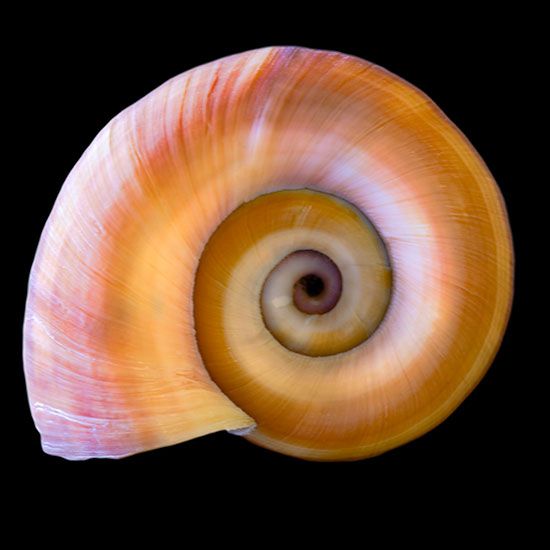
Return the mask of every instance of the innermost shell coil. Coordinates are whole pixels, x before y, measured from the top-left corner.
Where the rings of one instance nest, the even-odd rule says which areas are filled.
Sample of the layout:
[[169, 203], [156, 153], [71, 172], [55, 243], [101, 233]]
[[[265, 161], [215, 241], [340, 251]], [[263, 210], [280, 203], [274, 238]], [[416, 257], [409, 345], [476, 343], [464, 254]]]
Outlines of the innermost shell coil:
[[340, 269], [329, 257], [315, 250], [300, 250], [291, 254], [281, 261], [272, 271], [267, 278], [262, 291], [262, 310], [268, 329], [270, 320], [266, 318], [271, 306], [278, 308], [291, 304], [300, 312], [310, 315], [323, 315], [331, 311], [337, 305], [342, 293], [342, 277]]

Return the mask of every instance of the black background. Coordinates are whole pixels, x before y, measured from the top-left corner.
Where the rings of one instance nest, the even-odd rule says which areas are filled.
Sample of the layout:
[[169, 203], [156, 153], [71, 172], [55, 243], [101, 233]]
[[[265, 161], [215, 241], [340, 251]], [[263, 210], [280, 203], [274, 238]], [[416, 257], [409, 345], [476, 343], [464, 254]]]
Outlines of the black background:
[[[432, 20], [421, 27], [404, 17], [399, 27], [392, 18], [365, 20], [355, 28], [328, 17], [324, 22], [290, 25], [292, 17], [267, 29], [269, 12], [238, 28], [224, 22], [218, 13], [218, 27], [211, 27], [206, 16], [201, 19], [169, 21], [170, 14], [137, 23], [105, 18], [85, 26], [86, 15], [71, 16], [70, 23], [40, 24], [23, 29], [20, 39], [26, 47], [18, 57], [18, 85], [12, 90], [27, 107], [20, 110], [20, 149], [32, 148], [32, 159], [25, 155], [18, 165], [23, 208], [17, 231], [15, 305], [12, 341], [16, 359], [5, 366], [15, 378], [10, 390], [10, 426], [15, 428], [11, 443], [15, 477], [49, 481], [58, 489], [80, 491], [82, 487], [107, 487], [114, 492], [133, 490], [138, 494], [146, 486], [164, 486], [178, 494], [202, 486], [205, 502], [220, 505], [233, 494], [269, 492], [293, 494], [294, 504], [300, 506], [312, 495], [331, 495], [326, 506], [345, 505], [346, 495], [394, 494], [398, 487], [416, 485], [416, 492], [399, 496], [401, 505], [414, 507], [415, 499], [428, 487], [444, 495], [481, 502], [497, 493], [503, 496], [526, 485], [527, 469], [522, 466], [534, 454], [524, 430], [529, 421], [526, 377], [517, 374], [525, 363], [524, 349], [529, 329], [527, 305], [531, 297], [522, 267], [528, 252], [525, 186], [517, 148], [524, 135], [520, 94], [525, 94], [525, 81], [517, 77], [530, 53], [528, 44], [516, 37], [527, 23], [513, 13], [506, 21], [494, 14], [481, 21], [477, 12], [467, 12], [462, 20], [453, 13], [431, 13]], [[220, 433], [117, 461], [105, 460], [70, 462], [43, 454], [28, 408], [21, 362], [21, 330], [28, 275], [40, 234], [65, 177], [97, 133], [116, 114], [171, 77], [200, 64], [241, 51], [269, 45], [299, 45], [354, 54], [389, 69], [426, 92], [471, 141], [489, 167], [502, 190], [510, 216], [516, 255], [516, 293], [510, 323], [499, 353], [484, 380], [449, 419], [425, 436], [379, 457], [355, 463], [310, 463], [268, 452], [232, 435]]]

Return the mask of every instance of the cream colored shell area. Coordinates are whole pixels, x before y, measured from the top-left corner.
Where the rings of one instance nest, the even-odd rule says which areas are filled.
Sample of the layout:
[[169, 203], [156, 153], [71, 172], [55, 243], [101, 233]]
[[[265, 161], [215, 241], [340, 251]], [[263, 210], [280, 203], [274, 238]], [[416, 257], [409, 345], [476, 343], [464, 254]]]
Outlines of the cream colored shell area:
[[[264, 195], [244, 205], [223, 222], [209, 242], [203, 254], [195, 288], [206, 288], [205, 296], [199, 295], [198, 299], [219, 303], [225, 314], [226, 321], [217, 330], [234, 326], [236, 337], [246, 341], [247, 326], [235, 322], [237, 318], [249, 320], [253, 331], [264, 326], [287, 349], [309, 356], [333, 355], [354, 347], [365, 340], [378, 326], [386, 311], [391, 291], [391, 271], [385, 249], [376, 231], [364, 216], [349, 204], [333, 196], [304, 189], [300, 191], [286, 191]], [[278, 263], [299, 250], [312, 250], [322, 253], [335, 263], [342, 278], [342, 292], [333, 309], [321, 315], [312, 315], [300, 311], [294, 303], [294, 285], [304, 275], [317, 272], [316, 258], [309, 262]], [[204, 270], [209, 281], [221, 276], [220, 285], [226, 290], [224, 299], [197, 282]], [[215, 316], [207, 312], [204, 317], [211, 319]], [[288, 361], [294, 361], [294, 354], [289, 354]], [[259, 346], [255, 353], [264, 353]]]
[[[309, 357], [309, 361], [296, 361], [296, 354], [289, 351], [280, 343], [282, 354], [272, 355], [266, 352], [273, 342], [273, 338], [262, 321], [261, 301], [262, 285], [272, 268], [282, 259], [296, 250], [312, 249], [323, 253], [340, 266], [343, 277], [343, 293], [337, 305], [330, 313], [315, 316], [302, 313], [289, 303], [284, 307], [273, 306], [277, 314], [285, 317], [286, 323], [281, 319], [282, 330], [288, 330], [290, 334], [285, 336], [306, 342], [311, 339], [323, 338], [328, 339], [337, 337], [343, 340], [349, 340], [353, 334], [367, 330], [370, 335], [377, 327], [371, 323], [371, 311], [375, 321], [380, 319], [380, 302], [386, 297], [380, 290], [381, 297], [372, 292], [380, 285], [377, 266], [361, 264], [354, 259], [360, 256], [360, 250], [351, 248], [354, 242], [345, 242], [345, 236], [307, 229], [295, 229], [287, 231], [278, 231], [256, 243], [255, 248], [246, 254], [235, 268], [233, 278], [238, 282], [228, 289], [224, 306], [225, 327], [228, 342], [239, 364], [250, 365], [252, 376], [257, 375], [260, 380], [272, 369], [272, 365], [303, 363], [316, 363], [317, 357]], [[249, 320], [251, 325], [261, 330], [253, 340], [243, 325], [244, 320]], [[276, 261], [258, 263], [258, 254], [276, 259]], [[277, 376], [272, 389], [277, 392]]]
[[[325, 384], [324, 373], [337, 368], [335, 357], [317, 358], [322, 368], [304, 370], [306, 395], [337, 404], [341, 416], [325, 415], [321, 425], [312, 428], [307, 412], [291, 434], [257, 430], [250, 436], [255, 442], [285, 453], [312, 459], [358, 458], [377, 454], [420, 435], [445, 418], [475, 386], [491, 362], [503, 334], [511, 303], [512, 265], [511, 239], [502, 200], [489, 172], [465, 138], [422, 93], [377, 66], [340, 54], [292, 48], [267, 48], [223, 59], [176, 77], [115, 118], [95, 140], [69, 176], [42, 237], [31, 278], [25, 326], [25, 367], [31, 407], [46, 451], [71, 458], [121, 456], [185, 440], [221, 429], [253, 427], [254, 421], [215, 386], [205, 370], [195, 341], [192, 297], [194, 276], [203, 247], [220, 223], [241, 204], [271, 191], [306, 187], [340, 196], [360, 209], [374, 224], [386, 245], [393, 269], [392, 302], [380, 327], [367, 342], [338, 358], [337, 384]], [[277, 381], [288, 375], [280, 346], [281, 362], [271, 366], [270, 387], [277, 392]], [[234, 352], [245, 360], [251, 348], [239, 344]], [[258, 372], [258, 384], [268, 375]]]
[[[251, 318], [262, 318], [267, 328], [285, 348], [310, 356], [333, 355], [356, 346], [373, 333], [382, 319], [387, 307], [391, 290], [391, 280], [390, 269], [382, 247], [376, 235], [370, 235], [370, 226], [360, 233], [349, 231], [349, 227], [331, 227], [326, 228], [300, 229], [278, 231], [254, 244], [256, 251], [264, 251], [263, 257], [282, 259], [298, 250], [315, 250], [330, 258], [338, 267], [342, 277], [342, 293], [336, 305], [332, 310], [321, 315], [314, 315], [302, 312], [294, 305], [293, 296], [294, 284], [304, 275], [301, 263], [282, 269], [275, 275], [274, 284], [260, 285], [270, 275], [265, 263], [258, 267], [258, 254], [253, 250], [248, 253], [235, 271], [236, 281], [251, 280], [249, 285], [239, 285], [237, 294], [231, 299], [236, 306], [239, 300], [248, 305], [256, 298], [258, 307], [250, 310]], [[231, 323], [230, 310], [226, 308], [226, 320]]]

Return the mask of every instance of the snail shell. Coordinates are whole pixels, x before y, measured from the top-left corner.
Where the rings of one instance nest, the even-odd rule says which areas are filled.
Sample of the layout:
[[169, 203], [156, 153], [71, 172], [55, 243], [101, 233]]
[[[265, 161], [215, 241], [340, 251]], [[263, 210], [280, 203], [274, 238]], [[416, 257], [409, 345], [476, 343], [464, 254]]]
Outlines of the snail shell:
[[512, 298], [513, 260], [511, 237], [504, 204], [493, 178], [468, 141], [424, 94], [399, 78], [363, 60], [338, 53], [277, 46], [244, 53], [196, 68], [172, 79], [114, 118], [98, 135], [67, 178], [43, 232], [31, 273], [24, 329], [24, 366], [31, 409], [45, 452], [71, 459], [122, 457], [225, 429], [242, 435], [257, 444], [289, 455], [316, 460], [358, 459], [382, 453], [423, 434], [446, 418], [478, 383], [493, 359], [506, 326]]

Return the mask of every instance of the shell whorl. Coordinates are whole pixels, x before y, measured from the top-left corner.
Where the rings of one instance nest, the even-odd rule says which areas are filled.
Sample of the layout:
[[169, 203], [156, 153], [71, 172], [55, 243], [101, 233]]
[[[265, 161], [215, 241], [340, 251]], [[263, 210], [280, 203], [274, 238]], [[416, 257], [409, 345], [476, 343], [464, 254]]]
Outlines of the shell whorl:
[[[240, 431], [257, 444], [298, 457], [320, 460], [358, 459], [381, 453], [423, 434], [446, 418], [481, 380], [497, 350], [511, 309], [514, 258], [505, 206], [493, 178], [469, 142], [423, 93], [378, 66], [340, 53], [281, 47], [255, 50], [207, 64], [175, 77], [114, 118], [97, 136], [67, 178], [42, 235], [30, 277], [24, 332], [24, 365], [31, 410], [46, 452], [72, 459], [125, 456], [222, 430]], [[295, 330], [275, 337], [261, 302], [265, 279], [290, 252], [314, 249], [340, 264], [330, 253], [348, 246], [369, 259], [351, 259], [348, 265], [373, 265], [352, 286], [378, 281], [372, 291], [378, 300], [371, 310], [359, 300], [369, 292], [356, 290], [359, 311], [364, 311], [365, 336], [346, 348], [335, 348], [323, 337], [314, 352], [302, 354], [301, 341], [283, 345]], [[330, 200], [306, 197], [332, 197], [364, 215], [364, 236], [358, 228], [356, 242], [344, 213], [338, 229]], [[294, 201], [306, 200], [302, 217], [284, 226], [288, 218], [272, 215], [280, 193]], [[242, 208], [249, 209], [246, 222], [233, 239], [223, 224]], [[341, 260], [343, 302], [351, 273]], [[273, 326], [285, 328], [284, 318], [274, 314]], [[367, 254], [360, 238], [372, 243], [372, 253]], [[325, 223], [331, 239], [319, 236]], [[245, 286], [237, 269], [249, 277]]]

